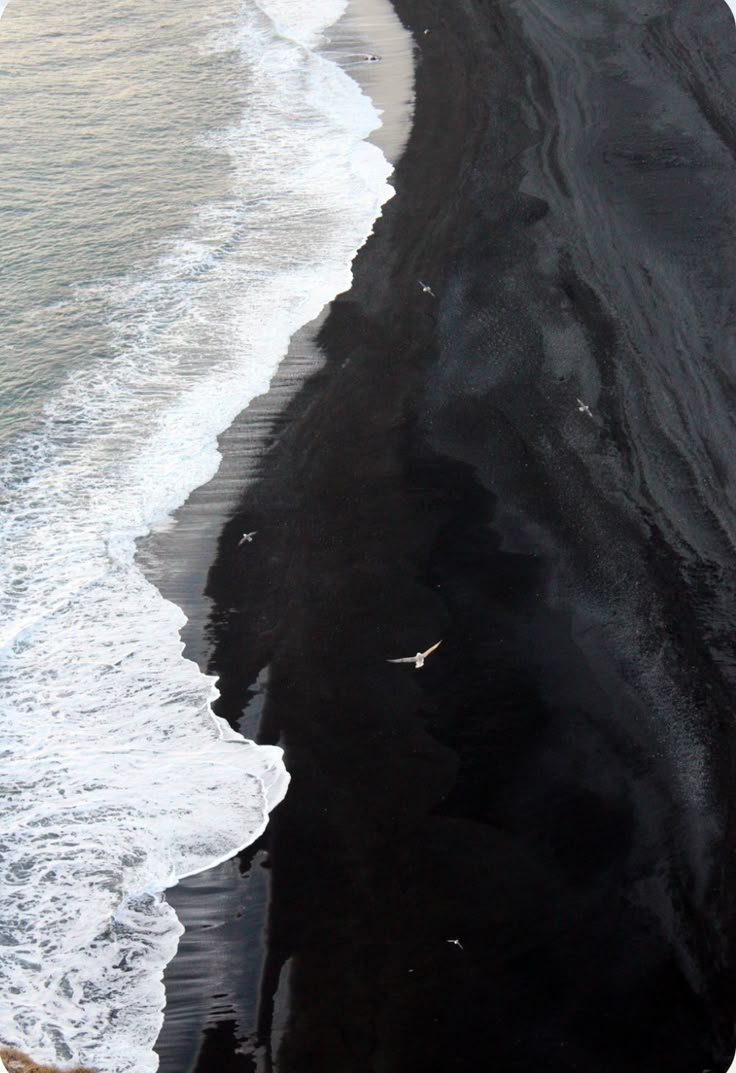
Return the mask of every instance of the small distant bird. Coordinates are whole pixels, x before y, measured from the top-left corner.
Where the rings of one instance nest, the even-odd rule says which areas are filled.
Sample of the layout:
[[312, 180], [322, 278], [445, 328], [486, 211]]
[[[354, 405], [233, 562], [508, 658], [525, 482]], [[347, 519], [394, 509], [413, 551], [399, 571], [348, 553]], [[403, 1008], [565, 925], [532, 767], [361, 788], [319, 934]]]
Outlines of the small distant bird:
[[593, 413], [590, 407], [580, 399], [579, 398], [576, 400], [578, 404], [578, 412], [584, 413], [593, 418]]
[[430, 33], [431, 32], [430, 29], [426, 28], [423, 30], [423, 34], [426, 35]]
[[453, 944], [460, 948], [462, 950], [464, 950], [463, 944], [461, 943], [459, 939], [449, 939], [448, 938], [447, 943]]
[[426, 294], [428, 294], [433, 297], [436, 297], [431, 287], [427, 284], [420, 280], [417, 280], [422, 290]]
[[419, 652], [414, 656], [387, 660], [387, 662], [396, 663], [413, 663], [416, 669], [422, 668], [427, 657], [439, 647], [442, 642], [442, 639], [423, 652]]
[[253, 541], [253, 537], [256, 535], [257, 531], [251, 531], [253, 532], [243, 533], [241, 538], [238, 543], [238, 547], [242, 546], [245, 543], [250, 543]]

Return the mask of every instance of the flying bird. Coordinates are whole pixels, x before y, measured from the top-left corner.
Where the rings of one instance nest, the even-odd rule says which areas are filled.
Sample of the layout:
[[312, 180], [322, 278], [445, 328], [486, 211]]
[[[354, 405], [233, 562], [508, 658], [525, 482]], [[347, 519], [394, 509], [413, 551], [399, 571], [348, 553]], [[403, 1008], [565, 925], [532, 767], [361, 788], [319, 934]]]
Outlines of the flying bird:
[[447, 939], [446, 942], [450, 944], [456, 945], [458, 947], [462, 950], [464, 950], [463, 945], [459, 939]]
[[257, 531], [253, 531], [248, 533], [243, 533], [241, 538], [238, 543], [238, 548], [245, 543], [251, 543]]
[[387, 660], [387, 662], [396, 663], [413, 663], [416, 669], [422, 668], [427, 657], [439, 647], [442, 642], [442, 639], [423, 652], [419, 652], [414, 656]]
[[427, 284], [420, 280], [417, 281], [425, 294], [428, 294], [433, 297], [436, 297], [431, 287]]
[[576, 399], [578, 406], [578, 412], [584, 413], [593, 418], [593, 413], [590, 407], [580, 399]]

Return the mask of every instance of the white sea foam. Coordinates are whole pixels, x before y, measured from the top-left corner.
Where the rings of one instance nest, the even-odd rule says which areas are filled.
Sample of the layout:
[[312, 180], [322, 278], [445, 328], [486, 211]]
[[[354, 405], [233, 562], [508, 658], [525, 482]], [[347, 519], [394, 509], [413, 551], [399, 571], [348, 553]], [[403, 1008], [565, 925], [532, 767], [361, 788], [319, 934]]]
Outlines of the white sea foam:
[[236, 126], [209, 134], [209, 142], [230, 154], [233, 192], [226, 202], [205, 205], [153, 268], [117, 281], [94, 281], [77, 290], [76, 301], [113, 330], [115, 346], [95, 363], [76, 372], [46, 410], [42, 426], [14, 444], [0, 466], [0, 672], [3, 811], [0, 838], [0, 1038], [48, 1061], [82, 1061], [105, 1073], [148, 1073], [158, 1066], [152, 1047], [161, 1023], [163, 967], [174, 954], [181, 927], [160, 893], [178, 879], [225, 859], [257, 837], [288, 783], [279, 749], [249, 744], [211, 714], [215, 683], [181, 655], [182, 613], [145, 580], [134, 561], [135, 540], [163, 519], [218, 468], [216, 438], [253, 396], [265, 390], [293, 332], [350, 283], [352, 261], [391, 190], [386, 181], [391, 169], [378, 149], [362, 140], [379, 124], [376, 112], [351, 78], [313, 49], [346, 4], [332, 0], [263, 0], [245, 5], [239, 25], [212, 32], [205, 51], [236, 50], [248, 83], [247, 110]]
[[322, 39], [323, 32], [326, 28], [335, 24], [347, 9], [348, 0], [322, 0], [317, 4], [312, 0], [259, 0], [258, 7], [271, 21], [278, 34], [312, 48], [319, 44]]

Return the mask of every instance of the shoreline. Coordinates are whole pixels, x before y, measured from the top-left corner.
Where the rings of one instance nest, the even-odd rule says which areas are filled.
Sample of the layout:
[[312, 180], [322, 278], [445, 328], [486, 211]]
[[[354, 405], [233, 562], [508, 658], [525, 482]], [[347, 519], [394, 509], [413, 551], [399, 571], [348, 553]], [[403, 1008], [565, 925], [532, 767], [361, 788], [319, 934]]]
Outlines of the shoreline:
[[[257, 1015], [257, 984], [262, 968], [268, 897], [269, 864], [262, 837], [239, 854], [212, 869], [184, 879], [165, 893], [185, 929], [177, 953], [164, 972], [167, 1001], [162, 1029], [156, 1045], [161, 1073], [182, 1073], [182, 1061], [191, 1069], [203, 1067], [240, 1047], [234, 1025], [242, 1035]], [[264, 457], [283, 433], [292, 405], [305, 406], [319, 392], [326, 359], [316, 341], [331, 308], [331, 302], [314, 321], [297, 330], [266, 394], [256, 397], [217, 441], [223, 459], [214, 478], [191, 493], [184, 505], [149, 535], [137, 551], [137, 561], [148, 579], [188, 616], [181, 633], [185, 656], [208, 672], [217, 635], [241, 609], [215, 606], [205, 595], [207, 574], [226, 533], [237, 542], [236, 508], [244, 488], [259, 480]], [[387, 0], [351, 0], [345, 14], [328, 32], [319, 53], [339, 64], [360, 86], [381, 113], [382, 125], [368, 137], [393, 164], [410, 134], [413, 66], [403, 29]], [[246, 737], [256, 740], [263, 699], [259, 673], [247, 695], [247, 708], [231, 725]], [[213, 941], [218, 943], [212, 993], [202, 993], [202, 981], [211, 974]], [[380, 51], [380, 62], [366, 62], [367, 49]]]

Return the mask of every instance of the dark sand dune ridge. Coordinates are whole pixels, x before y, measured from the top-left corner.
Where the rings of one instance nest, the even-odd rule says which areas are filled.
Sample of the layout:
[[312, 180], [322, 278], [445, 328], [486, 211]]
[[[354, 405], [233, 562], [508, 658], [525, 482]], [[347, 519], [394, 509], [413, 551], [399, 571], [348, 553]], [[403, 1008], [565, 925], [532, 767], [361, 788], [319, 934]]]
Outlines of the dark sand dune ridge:
[[[291, 405], [284, 429], [224, 535], [208, 589], [219, 606], [241, 611], [223, 618], [212, 669], [221, 675], [221, 712], [236, 723], [258, 674], [270, 668], [260, 738], [283, 743], [293, 782], [266, 835], [271, 878], [268, 948], [259, 997], [259, 1071], [276, 1055], [279, 1073], [429, 1073], [476, 1070], [612, 1073], [724, 1073], [734, 1049], [734, 646], [735, 553], [736, 28], [723, 0], [467, 0], [454, 4], [397, 0], [396, 7], [419, 41], [416, 124], [396, 178], [397, 192], [356, 263], [354, 288], [335, 302], [319, 337], [329, 364]], [[384, 661], [428, 646], [445, 639], [420, 673]], [[236, 552], [242, 527], [259, 531], [247, 557]]]

